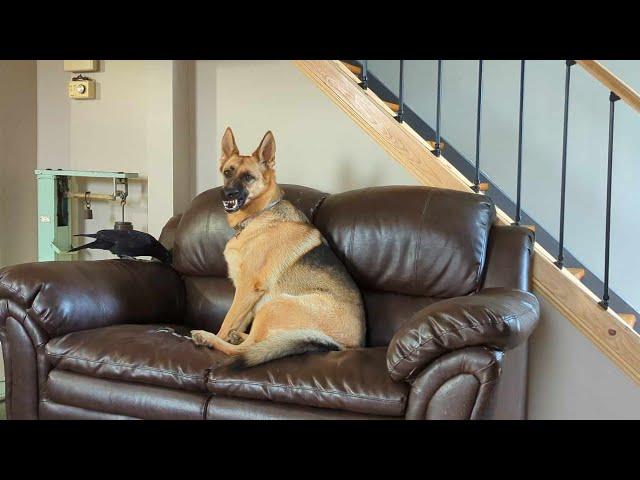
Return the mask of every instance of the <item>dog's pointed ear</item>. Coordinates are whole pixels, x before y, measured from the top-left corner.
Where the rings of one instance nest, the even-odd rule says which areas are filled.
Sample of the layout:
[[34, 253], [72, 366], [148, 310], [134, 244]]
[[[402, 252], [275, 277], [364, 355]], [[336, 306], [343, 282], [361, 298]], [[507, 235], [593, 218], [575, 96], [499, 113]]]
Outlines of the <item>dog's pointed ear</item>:
[[260, 144], [256, 150], [253, 155], [257, 157], [262, 165], [268, 168], [274, 168], [275, 164], [275, 156], [276, 148], [274, 135], [271, 131], [267, 131], [262, 140]]
[[235, 140], [233, 133], [230, 127], [227, 127], [223, 136], [221, 144], [222, 150], [222, 157], [225, 159], [239, 153]]

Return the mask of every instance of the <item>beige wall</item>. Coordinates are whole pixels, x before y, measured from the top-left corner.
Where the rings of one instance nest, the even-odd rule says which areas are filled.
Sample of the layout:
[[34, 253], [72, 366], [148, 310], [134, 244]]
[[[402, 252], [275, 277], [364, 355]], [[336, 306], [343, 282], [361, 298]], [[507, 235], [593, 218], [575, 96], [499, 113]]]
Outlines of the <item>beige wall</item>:
[[546, 301], [541, 298], [541, 323], [531, 338], [530, 353], [530, 376], [528, 409], [530, 419], [640, 419], [640, 387], [619, 369], [565, 318]]
[[188, 206], [195, 193], [195, 177], [194, 173], [195, 141], [195, 61], [175, 61], [173, 71], [173, 147], [174, 151], [173, 194], [173, 213], [183, 212]]
[[35, 261], [37, 244], [36, 223], [36, 189], [34, 171], [36, 167], [36, 63], [32, 61], [0, 61], [0, 266], [9, 264]]

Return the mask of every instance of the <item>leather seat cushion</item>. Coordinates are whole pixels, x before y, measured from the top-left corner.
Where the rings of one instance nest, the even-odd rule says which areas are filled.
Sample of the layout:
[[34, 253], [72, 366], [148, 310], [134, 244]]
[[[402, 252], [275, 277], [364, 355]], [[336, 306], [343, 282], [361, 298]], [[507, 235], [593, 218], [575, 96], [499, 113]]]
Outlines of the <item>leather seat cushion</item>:
[[356, 349], [337, 352], [317, 352], [283, 358], [243, 370], [235, 370], [226, 366], [212, 369], [208, 377], [208, 389], [217, 395], [271, 401], [377, 415], [392, 416], [403, 416], [410, 386], [403, 382], [393, 382], [386, 369], [386, 347]]
[[54, 368], [84, 374], [89, 376], [148, 384], [193, 391], [207, 391], [205, 379], [209, 369], [220, 365], [229, 358], [220, 352], [205, 347], [197, 346], [189, 339], [178, 335], [189, 335], [188, 327], [172, 325], [133, 325], [125, 324], [75, 332], [50, 340], [46, 346], [46, 355]]

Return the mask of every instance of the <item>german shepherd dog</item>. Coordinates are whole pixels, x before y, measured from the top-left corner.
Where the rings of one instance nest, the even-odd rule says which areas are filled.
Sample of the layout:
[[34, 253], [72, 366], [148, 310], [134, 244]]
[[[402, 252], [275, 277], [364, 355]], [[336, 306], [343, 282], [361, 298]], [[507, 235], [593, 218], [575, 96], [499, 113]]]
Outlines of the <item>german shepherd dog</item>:
[[217, 334], [199, 330], [191, 331], [192, 339], [196, 344], [211, 347], [234, 357], [229, 364], [236, 368], [245, 368], [286, 356], [313, 351], [339, 350], [363, 346], [365, 331], [364, 309], [359, 289], [319, 231], [311, 224], [303, 213], [284, 199], [275, 177], [275, 139], [270, 131], [266, 133], [257, 149], [250, 156], [240, 155], [231, 129], [227, 128], [223, 137], [219, 168], [224, 177], [222, 200], [229, 224], [237, 231], [225, 247], [224, 254], [230, 277], [236, 289], [232, 304]]

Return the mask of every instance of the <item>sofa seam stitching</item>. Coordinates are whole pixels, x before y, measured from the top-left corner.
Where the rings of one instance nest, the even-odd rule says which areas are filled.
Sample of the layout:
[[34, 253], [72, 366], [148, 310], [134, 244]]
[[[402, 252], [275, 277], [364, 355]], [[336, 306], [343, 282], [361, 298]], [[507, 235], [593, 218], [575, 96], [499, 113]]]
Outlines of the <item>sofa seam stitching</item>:
[[[429, 398], [426, 403], [425, 410], [425, 414], [428, 409], [433, 398], [437, 393], [444, 385], [446, 383], [456, 377], [463, 375], [469, 375], [473, 376], [478, 383], [478, 393], [479, 393], [482, 386], [488, 384], [496, 382], [499, 379], [494, 379], [487, 382], [482, 382], [478, 377], [477, 373], [487, 369], [498, 363], [494, 357], [489, 364], [481, 368], [467, 372], [463, 371], [456, 374], [440, 382], [438, 386], [433, 393]], [[476, 398], [473, 406], [471, 409], [471, 417], [476, 407], [478, 395], [476, 393]]]
[[362, 399], [375, 402], [382, 402], [404, 404], [403, 400], [387, 399], [376, 398], [364, 395], [358, 395], [321, 389], [317, 389], [310, 387], [305, 387], [289, 386], [281, 384], [267, 384], [259, 382], [246, 381], [242, 380], [222, 380], [212, 379], [212, 382], [220, 385], [227, 384], [232, 385], [236, 384], [243, 385], [252, 385], [266, 387], [272, 387], [291, 390], [314, 391], [323, 394], [323, 393], [340, 396], [344, 396]]
[[433, 193], [430, 191], [428, 196], [424, 204], [422, 212], [421, 211], [420, 222], [418, 229], [417, 236], [418, 236], [416, 248], [414, 256], [414, 284], [417, 285], [418, 283], [418, 263], [420, 255], [420, 251], [422, 243], [422, 229], [424, 222], [424, 217], [433, 197]]
[[202, 376], [197, 374], [189, 375], [182, 374], [168, 370], [159, 369], [150, 367], [138, 366], [126, 363], [116, 363], [104, 361], [93, 360], [81, 357], [63, 354], [47, 353], [47, 355], [61, 358], [65, 358], [103, 365], [126, 367], [134, 370], [138, 369], [148, 371], [167, 374], [173, 376], [177, 376], [182, 378], [195, 379], [199, 378]]
[[473, 290], [477, 291], [480, 289], [480, 285], [482, 280], [482, 276], [485, 264], [487, 258], [489, 238], [491, 232], [492, 226], [496, 216], [495, 211], [495, 205], [492, 204], [490, 208], [490, 213], [494, 213], [492, 214], [493, 219], [490, 225], [487, 218], [487, 224], [484, 225], [486, 229], [486, 233], [484, 236], [482, 251], [482, 257], [478, 269], [476, 276], [476, 288]]

